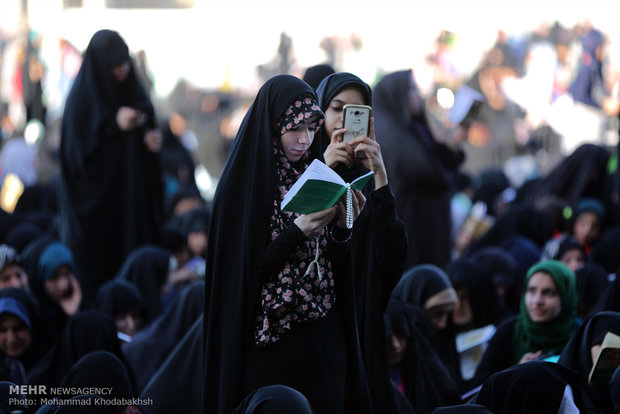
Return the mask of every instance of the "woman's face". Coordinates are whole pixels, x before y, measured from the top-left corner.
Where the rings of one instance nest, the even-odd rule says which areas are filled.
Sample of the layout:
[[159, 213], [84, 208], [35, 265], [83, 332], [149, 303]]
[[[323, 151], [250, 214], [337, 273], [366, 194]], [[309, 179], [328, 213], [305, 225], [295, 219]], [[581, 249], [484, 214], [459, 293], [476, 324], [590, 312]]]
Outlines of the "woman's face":
[[581, 250], [577, 248], [567, 250], [561, 257], [560, 260], [570, 268], [574, 272], [584, 266], [585, 260], [584, 256]]
[[130, 336], [133, 336], [141, 330], [144, 326], [144, 319], [141, 311], [135, 311], [129, 313], [118, 315], [114, 318], [115, 325], [117, 330]]
[[62, 265], [57, 270], [54, 275], [45, 281], [45, 288], [49, 296], [57, 302], [58, 302], [69, 297], [73, 294], [73, 290], [71, 282], [71, 278], [75, 277], [71, 269], [67, 265]]
[[473, 315], [467, 291], [464, 287], [456, 289], [457, 297], [457, 301], [454, 308], [453, 313], [453, 320], [455, 325], [459, 326], [463, 326], [468, 324], [473, 320]]
[[434, 306], [426, 310], [428, 315], [436, 329], [439, 330], [446, 328], [449, 316], [453, 311], [455, 305], [449, 304], [440, 305]]
[[10, 357], [18, 357], [24, 354], [31, 344], [31, 337], [30, 332], [26, 324], [18, 317], [12, 314], [6, 313], [0, 316], [0, 350]]
[[126, 80], [128, 77], [130, 70], [130, 63], [127, 59], [127, 61], [124, 61], [118, 65], [112, 67], [112, 73], [113, 77], [116, 82], [120, 83]]
[[0, 272], [0, 290], [5, 288], [12, 287], [24, 289], [28, 289], [28, 279], [26, 274], [24, 270], [20, 265], [16, 264], [9, 264], [3, 268]]
[[363, 94], [355, 87], [346, 87], [333, 97], [329, 104], [329, 105], [325, 112], [324, 128], [330, 138], [335, 130], [343, 127], [343, 108], [345, 104], [356, 104], [361, 105], [365, 104]]
[[292, 162], [299, 161], [310, 147], [313, 141], [316, 131], [318, 125], [318, 121], [316, 117], [312, 117], [287, 130], [281, 137], [282, 147], [287, 159]]
[[544, 272], [537, 272], [532, 275], [528, 283], [525, 295], [525, 303], [527, 311], [532, 321], [539, 323], [547, 322], [551, 321], [557, 317], [561, 310], [561, 297], [557, 288], [553, 280], [550, 275]]
[[598, 238], [600, 230], [599, 216], [593, 212], [587, 211], [582, 213], [576, 218], [573, 230], [574, 236], [584, 245], [590, 244]]
[[392, 334], [388, 338], [387, 342], [388, 354], [388, 365], [397, 365], [401, 363], [404, 357], [405, 352], [407, 347], [408, 337]]

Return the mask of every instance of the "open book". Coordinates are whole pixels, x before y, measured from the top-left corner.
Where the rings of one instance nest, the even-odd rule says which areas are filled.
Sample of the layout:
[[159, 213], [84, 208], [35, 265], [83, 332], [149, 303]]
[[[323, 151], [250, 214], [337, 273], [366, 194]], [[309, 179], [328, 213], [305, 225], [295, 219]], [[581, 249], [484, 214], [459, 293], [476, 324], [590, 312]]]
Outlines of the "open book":
[[456, 336], [456, 345], [459, 356], [461, 375], [464, 380], [469, 380], [473, 378], [476, 369], [488, 345], [489, 340], [492, 338], [496, 331], [496, 327], [492, 324], [480, 328], [461, 333]]
[[589, 374], [588, 380], [591, 385], [605, 385], [609, 383], [614, 372], [617, 367], [620, 366], [620, 336], [608, 332], [605, 336], [601, 345], [600, 353]]
[[[302, 214], [306, 214], [326, 209], [334, 205], [345, 193], [349, 193], [347, 198], [351, 197], [352, 189], [361, 190], [373, 175], [372, 170], [357, 178], [351, 183], [347, 183], [333, 170], [324, 163], [317, 159], [315, 159], [288, 192], [285, 196], [281, 204], [282, 211], [296, 212]], [[347, 201], [347, 213], [352, 208]]]

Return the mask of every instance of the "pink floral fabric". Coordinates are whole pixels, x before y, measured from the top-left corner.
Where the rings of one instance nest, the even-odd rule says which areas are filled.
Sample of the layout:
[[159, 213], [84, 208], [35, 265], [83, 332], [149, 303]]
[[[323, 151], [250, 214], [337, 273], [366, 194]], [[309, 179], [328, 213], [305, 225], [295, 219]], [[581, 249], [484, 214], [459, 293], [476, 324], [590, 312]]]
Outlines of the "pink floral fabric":
[[[265, 346], [278, 340], [283, 333], [292, 330], [292, 322], [302, 322], [325, 317], [335, 302], [335, 290], [331, 264], [325, 255], [327, 244], [326, 229], [318, 237], [307, 241], [289, 258], [280, 272], [272, 275], [262, 287], [260, 301], [261, 309], [256, 319], [255, 342], [256, 346]], [[277, 169], [279, 182], [273, 206], [273, 212], [270, 224], [271, 240], [276, 239], [280, 233], [290, 226], [299, 215], [296, 213], [282, 212], [279, 205], [290, 188], [309, 164], [307, 159], [300, 161], [302, 167], [296, 168], [286, 159], [280, 145], [274, 142], [274, 151], [277, 161]], [[317, 266], [313, 265], [304, 277], [309, 264], [315, 257], [318, 239], [319, 257], [318, 263], [321, 275], [317, 274]]]
[[324, 114], [315, 99], [309, 96], [300, 96], [295, 101], [275, 123], [274, 126], [275, 130], [281, 135], [314, 115], [318, 116], [317, 131], [324, 122]]

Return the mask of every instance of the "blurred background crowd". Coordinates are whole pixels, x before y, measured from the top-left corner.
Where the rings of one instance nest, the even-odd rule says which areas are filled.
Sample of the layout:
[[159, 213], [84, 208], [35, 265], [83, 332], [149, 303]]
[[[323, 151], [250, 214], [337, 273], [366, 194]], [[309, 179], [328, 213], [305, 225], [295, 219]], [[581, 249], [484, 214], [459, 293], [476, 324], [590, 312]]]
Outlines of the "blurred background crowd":
[[[454, 111], [459, 91], [470, 90], [481, 103], [467, 120], [458, 171], [443, 171], [451, 184], [435, 189], [430, 181], [418, 182], [412, 200], [424, 202], [436, 190], [449, 215], [441, 218], [434, 207], [418, 219], [430, 226], [430, 231], [409, 231], [408, 239], [447, 253], [439, 259], [409, 257], [403, 281], [416, 272], [439, 280], [451, 296], [438, 331], [455, 324], [459, 334], [489, 327], [474, 363], [462, 357], [458, 369], [459, 395], [481, 384], [486, 377], [473, 374], [490, 339], [504, 319], [526, 313], [520, 306], [535, 265], [541, 260], [563, 261], [578, 286], [567, 287], [575, 307], [566, 335], [601, 311], [612, 311], [617, 334], [619, 306], [617, 245], [620, 232], [620, 171], [618, 167], [620, 94], [620, 2], [616, 0], [568, 1], [467, 1], [316, 1], [309, 4], [286, 1], [154, 0], [0, 0], [0, 339], [10, 331], [22, 331], [12, 348], [0, 340], [1, 380], [21, 384], [77, 385], [81, 361], [82, 374], [119, 365], [117, 383], [135, 391], [120, 395], [152, 397], [171, 402], [182, 381], [197, 375], [201, 353], [205, 263], [212, 198], [237, 132], [261, 85], [277, 74], [293, 74], [316, 88], [328, 72], [351, 72], [368, 84], [377, 110], [386, 90], [410, 88], [406, 95], [424, 108], [405, 116], [423, 122], [431, 141], [442, 145], [441, 126]], [[103, 29], [116, 30], [128, 44], [132, 67], [147, 95], [163, 137], [158, 157], [163, 187], [161, 238], [123, 253], [113, 271], [94, 265], [88, 270], [106, 272], [106, 284], [88, 287], [80, 278], [80, 242], [71, 247], [59, 241], [59, 191], [62, 160], [61, 131], [68, 95], [86, 59], [85, 51], [93, 35]], [[413, 381], [403, 372], [394, 382], [420, 413], [448, 403], [440, 394], [445, 384], [419, 375]], [[409, 354], [423, 345], [412, 342], [425, 317], [392, 302], [386, 313], [389, 352], [396, 353], [395, 330], [410, 323]], [[410, 178], [390, 172], [390, 184], [399, 202]], [[431, 384], [438, 396], [423, 409], [423, 383]], [[397, 164], [398, 146], [384, 152], [387, 171]], [[428, 241], [438, 228], [449, 229], [445, 244]], [[566, 273], [554, 266], [543, 271], [553, 275], [556, 288]], [[183, 392], [198, 396], [202, 378], [191, 382]], [[109, 247], [97, 248], [97, 231], [86, 238], [98, 253]], [[468, 271], [485, 277], [486, 286], [473, 283]], [[124, 231], [132, 224], [119, 219], [113, 227]], [[79, 383], [95, 385], [100, 378], [94, 376]], [[409, 211], [402, 210], [399, 217], [409, 224]], [[110, 351], [105, 356], [90, 352], [94, 349]], [[170, 387], [169, 375], [182, 380]], [[493, 310], [495, 296], [503, 312]], [[388, 128], [377, 140], [390, 138]], [[453, 331], [447, 343], [455, 346]]]
[[[94, 31], [110, 27], [123, 35], [155, 103], [160, 120], [170, 119], [173, 130], [181, 138], [198, 165], [199, 184], [207, 197], [211, 195], [238, 126], [259, 86], [277, 72], [302, 75], [307, 67], [326, 62], [337, 71], [353, 72], [373, 87], [387, 72], [411, 67], [427, 105], [439, 111], [448, 109], [453, 101], [452, 92], [463, 83], [473, 84], [488, 100], [469, 135], [464, 171], [475, 174], [491, 166], [509, 169], [530, 168], [532, 174], [548, 172], [559, 158], [587, 139], [613, 145], [617, 143], [618, 80], [620, 71], [619, 28], [612, 22], [620, 7], [615, 1], [575, 2], [542, 1], [533, 9], [516, 1], [469, 2], [467, 6], [452, 1], [389, 2], [380, 7], [370, 2], [317, 3], [329, 8], [331, 17], [314, 20], [308, 29], [288, 18], [280, 2], [258, 6], [250, 2], [234, 2], [243, 11], [232, 15], [234, 7], [223, 1], [60, 1], [1, 0], [0, 28], [1, 68], [0, 92], [3, 140], [23, 134], [28, 121], [34, 118], [42, 122], [31, 126], [28, 143], [37, 142], [39, 161], [30, 175], [43, 182], [51, 180], [56, 167], [55, 152], [59, 145], [59, 127], [64, 101], [80, 65], [81, 55]], [[605, 119], [590, 114], [589, 129], [596, 128], [596, 136], [585, 138], [582, 129], [568, 123], [566, 114], [575, 109], [567, 97], [581, 64], [581, 36], [594, 27], [605, 36], [599, 56], [602, 76], [597, 92], [602, 99], [596, 111]]]

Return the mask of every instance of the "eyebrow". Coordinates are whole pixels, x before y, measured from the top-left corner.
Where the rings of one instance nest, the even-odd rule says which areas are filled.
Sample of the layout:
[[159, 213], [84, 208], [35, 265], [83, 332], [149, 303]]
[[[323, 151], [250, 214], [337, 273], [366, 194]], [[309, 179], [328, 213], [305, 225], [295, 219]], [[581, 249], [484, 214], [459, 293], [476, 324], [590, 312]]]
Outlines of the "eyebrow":
[[345, 104], [346, 103], [342, 100], [338, 99], [332, 99], [332, 104], [335, 100], [337, 103]]

